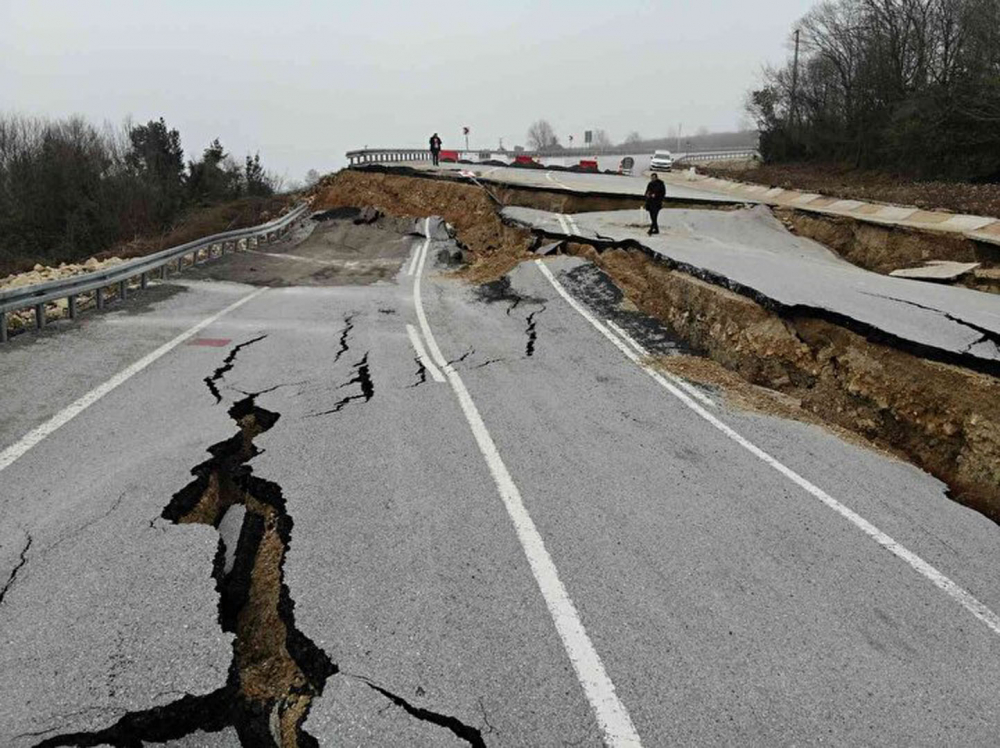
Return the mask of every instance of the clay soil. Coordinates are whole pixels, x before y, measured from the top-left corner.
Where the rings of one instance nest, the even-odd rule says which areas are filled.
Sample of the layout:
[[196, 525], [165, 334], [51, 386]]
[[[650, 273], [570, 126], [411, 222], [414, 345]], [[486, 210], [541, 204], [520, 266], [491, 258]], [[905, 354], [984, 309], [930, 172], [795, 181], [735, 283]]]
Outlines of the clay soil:
[[457, 240], [471, 252], [471, 263], [461, 273], [468, 281], [480, 283], [496, 279], [508, 272], [521, 261], [531, 256], [528, 249], [532, 243], [532, 235], [527, 230], [506, 226], [501, 221], [494, 203], [482, 188], [453, 182], [379, 173], [368, 173], [346, 170], [323, 179], [314, 189], [311, 197], [313, 210], [347, 207], [373, 206], [388, 215], [420, 218], [431, 215], [439, 215], [455, 228]]

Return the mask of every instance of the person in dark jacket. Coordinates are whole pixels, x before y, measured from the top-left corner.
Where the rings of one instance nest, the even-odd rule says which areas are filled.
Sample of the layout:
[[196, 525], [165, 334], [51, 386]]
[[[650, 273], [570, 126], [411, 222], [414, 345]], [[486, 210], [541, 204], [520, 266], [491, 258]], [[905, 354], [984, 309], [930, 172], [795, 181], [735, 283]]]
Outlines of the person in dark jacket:
[[431, 137], [429, 142], [432, 161], [435, 166], [439, 165], [439, 156], [441, 149], [442, 142], [436, 131]]
[[645, 209], [649, 212], [651, 223], [648, 235], [659, 234], [658, 217], [658, 213], [662, 208], [665, 195], [665, 185], [663, 181], [659, 179], [658, 175], [654, 172], [647, 186], [645, 194]]

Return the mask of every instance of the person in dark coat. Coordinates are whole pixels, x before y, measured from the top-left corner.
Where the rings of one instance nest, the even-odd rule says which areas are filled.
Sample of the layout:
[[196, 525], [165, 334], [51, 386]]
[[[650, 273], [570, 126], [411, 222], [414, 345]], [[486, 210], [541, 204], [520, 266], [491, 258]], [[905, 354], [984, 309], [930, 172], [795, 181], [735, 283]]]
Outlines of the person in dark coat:
[[442, 142], [436, 131], [431, 137], [429, 142], [431, 155], [432, 155], [432, 161], [435, 166], [439, 165], [439, 156], [441, 149]]
[[665, 185], [663, 181], [659, 179], [658, 175], [654, 172], [651, 177], [651, 181], [648, 183], [645, 194], [645, 209], [649, 212], [651, 223], [648, 235], [659, 234], [658, 217], [658, 213], [662, 208], [665, 195]]

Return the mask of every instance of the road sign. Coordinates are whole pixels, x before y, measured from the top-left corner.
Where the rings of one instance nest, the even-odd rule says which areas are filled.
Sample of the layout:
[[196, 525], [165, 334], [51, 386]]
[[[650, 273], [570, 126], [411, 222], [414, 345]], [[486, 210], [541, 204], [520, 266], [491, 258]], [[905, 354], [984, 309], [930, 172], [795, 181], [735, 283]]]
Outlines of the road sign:
[[585, 143], [589, 145], [593, 140], [593, 131], [589, 130], [586, 130], [584, 136], [585, 134]]

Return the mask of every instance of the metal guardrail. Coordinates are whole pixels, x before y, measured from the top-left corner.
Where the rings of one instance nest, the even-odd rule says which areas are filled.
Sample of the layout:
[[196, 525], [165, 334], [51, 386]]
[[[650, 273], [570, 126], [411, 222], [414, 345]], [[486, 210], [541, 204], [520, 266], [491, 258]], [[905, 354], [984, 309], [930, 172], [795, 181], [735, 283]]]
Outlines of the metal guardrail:
[[420, 149], [412, 148], [399, 148], [361, 149], [345, 153], [350, 166], [368, 163], [387, 163], [407, 161], [431, 161], [431, 155], [429, 149]]
[[[110, 268], [61, 279], [0, 291], [0, 343], [8, 340], [8, 312], [34, 308], [36, 329], [42, 329], [46, 322], [45, 303], [67, 298], [70, 320], [77, 317], [77, 296], [95, 291], [95, 306], [99, 309], [104, 307], [104, 289], [117, 285], [119, 300], [127, 298], [129, 280], [139, 277], [141, 288], [146, 288], [150, 273], [158, 269], [162, 280], [166, 278], [171, 264], [176, 262], [178, 273], [183, 267], [185, 258], [191, 254], [193, 264], [200, 264], [212, 258], [215, 247], [219, 246], [219, 256], [224, 255], [231, 244], [233, 251], [238, 251], [240, 242], [246, 240], [247, 248], [259, 246], [261, 238], [269, 243], [288, 231], [291, 224], [308, 210], [308, 206], [304, 202], [285, 215], [265, 224], [216, 234], [126, 262]], [[205, 248], [207, 252], [203, 259], [198, 259]]]
[[686, 153], [679, 156], [675, 159], [675, 163], [697, 161], [711, 161], [759, 157], [759, 152], [755, 149], [723, 149], [712, 151], [696, 152]]
[[[430, 150], [409, 148], [375, 148], [350, 151], [345, 154], [350, 166], [374, 163], [394, 163], [431, 161]], [[517, 156], [561, 157], [570, 158], [598, 155], [636, 155], [635, 153], [625, 152], [617, 148], [604, 150], [598, 149], [593, 150], [569, 149], [562, 151], [489, 151], [491, 155], [508, 156], [511, 161]], [[691, 161], [711, 161], [760, 156], [756, 148], [736, 148], [678, 154], [674, 162]], [[460, 158], [475, 161], [480, 160], [480, 151], [459, 150], [454, 151]]]

